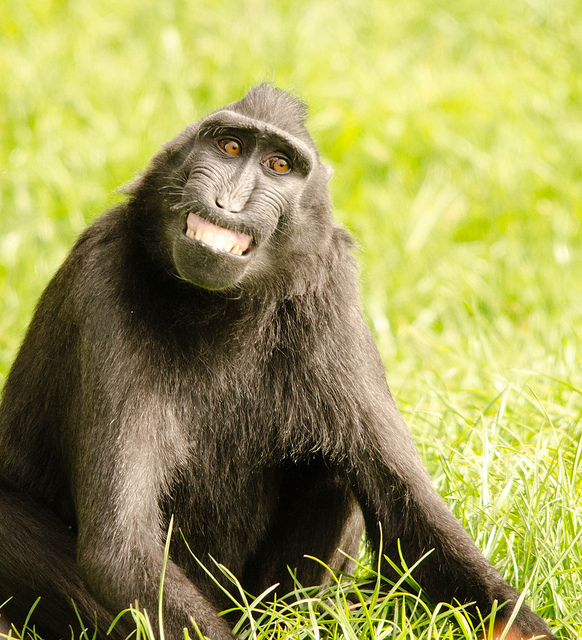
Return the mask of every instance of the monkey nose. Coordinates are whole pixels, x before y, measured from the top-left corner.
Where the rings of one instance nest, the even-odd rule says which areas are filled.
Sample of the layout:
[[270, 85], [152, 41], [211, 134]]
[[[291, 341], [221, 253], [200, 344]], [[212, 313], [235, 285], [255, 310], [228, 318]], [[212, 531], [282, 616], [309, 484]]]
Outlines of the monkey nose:
[[245, 202], [240, 199], [232, 198], [225, 195], [220, 195], [216, 197], [215, 202], [216, 206], [219, 208], [232, 213], [238, 213], [242, 211], [244, 207]]

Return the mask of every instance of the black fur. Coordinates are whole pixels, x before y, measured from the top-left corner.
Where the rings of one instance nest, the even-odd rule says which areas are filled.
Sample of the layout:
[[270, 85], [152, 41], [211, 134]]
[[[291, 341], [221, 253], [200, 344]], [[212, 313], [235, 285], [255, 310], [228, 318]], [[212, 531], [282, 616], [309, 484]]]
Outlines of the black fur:
[[[287, 566], [296, 569], [302, 584], [318, 584], [326, 579], [321, 566], [303, 556], [313, 554], [338, 569], [350, 569], [337, 547], [356, 556], [363, 524], [377, 552], [382, 528], [385, 552], [398, 561], [397, 538], [409, 565], [434, 548], [413, 575], [435, 600], [474, 602], [487, 615], [494, 600], [510, 602], [502, 611], [507, 617], [518, 597], [483, 557], [433, 489], [386, 384], [381, 361], [359, 309], [351, 238], [331, 218], [326, 187], [328, 174], [303, 123], [306, 106], [284, 92], [262, 84], [242, 99], [187, 129], [154, 158], [148, 171], [129, 190], [129, 201], [103, 215], [83, 233], [42, 296], [5, 388], [0, 413], [0, 602], [13, 595], [5, 611], [19, 625], [37, 596], [43, 596], [31, 620], [47, 640], [69, 636], [68, 625], [76, 627], [70, 597], [88, 625], [97, 611], [101, 638], [113, 615], [136, 600], [155, 618], [165, 533], [173, 513], [175, 533], [165, 580], [165, 635], [176, 640], [192, 614], [204, 634], [215, 640], [232, 638], [229, 626], [215, 614], [226, 604], [220, 592], [192, 558], [177, 532], [181, 529], [193, 552], [212, 569], [209, 555], [229, 567], [254, 594], [279, 581], [281, 594], [292, 587]], [[253, 236], [251, 251], [241, 256], [227, 255], [184, 236], [190, 211], [213, 223]], [[523, 605], [514, 627], [525, 636], [551, 634], [545, 623]], [[285, 156], [293, 170], [276, 176], [266, 163], [273, 153]], [[239, 140], [244, 153], [229, 158], [218, 142], [225, 137]]]

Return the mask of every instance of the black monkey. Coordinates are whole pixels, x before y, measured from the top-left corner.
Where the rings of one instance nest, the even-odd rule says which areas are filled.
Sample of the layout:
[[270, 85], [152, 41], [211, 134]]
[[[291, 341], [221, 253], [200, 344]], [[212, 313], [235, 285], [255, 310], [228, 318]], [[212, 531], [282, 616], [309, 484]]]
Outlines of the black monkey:
[[[519, 596], [484, 558], [434, 490], [389, 391], [380, 358], [359, 309], [351, 238], [332, 220], [326, 187], [329, 173], [305, 127], [304, 103], [269, 85], [259, 85], [240, 100], [189, 126], [157, 155], [144, 175], [130, 187], [128, 201], [105, 214], [84, 232], [42, 296], [25, 339], [5, 385], [0, 412], [0, 602], [13, 596], [5, 609], [9, 618], [20, 624], [37, 596], [42, 598], [31, 620], [47, 640], [70, 636], [69, 624], [75, 625], [71, 597], [86, 624], [97, 614], [101, 638], [113, 615], [136, 600], [155, 617], [165, 534], [171, 514], [195, 554], [212, 568], [209, 555], [229, 567], [253, 594], [279, 581], [281, 594], [292, 587], [286, 566], [296, 569], [301, 584], [318, 584], [326, 579], [321, 567], [303, 556], [314, 555], [338, 570], [351, 568], [337, 549], [356, 555], [363, 527], [377, 552], [383, 532], [385, 553], [398, 560], [397, 540], [409, 565], [432, 549], [413, 575], [435, 600], [474, 602], [485, 616], [497, 599], [507, 620]], [[204, 634], [215, 640], [232, 639], [229, 625], [215, 613], [225, 605], [224, 598], [175, 534], [165, 580], [164, 618], [167, 637], [178, 640], [192, 615]], [[516, 617], [509, 638], [553, 637], [547, 625], [524, 604]]]

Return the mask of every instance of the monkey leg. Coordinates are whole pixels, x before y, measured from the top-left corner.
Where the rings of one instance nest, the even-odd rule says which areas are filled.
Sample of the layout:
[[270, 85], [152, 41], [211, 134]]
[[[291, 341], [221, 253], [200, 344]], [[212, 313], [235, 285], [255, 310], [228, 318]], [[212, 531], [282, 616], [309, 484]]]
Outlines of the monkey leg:
[[10, 632], [11, 628], [11, 623], [4, 612], [4, 607], [0, 611], [0, 635], [6, 635]]
[[318, 585], [330, 578], [329, 574], [321, 564], [306, 556], [318, 558], [333, 570], [349, 573], [353, 570], [353, 562], [345, 556], [357, 557], [363, 532], [363, 517], [349, 488], [337, 478], [331, 477], [327, 468], [323, 465], [313, 463], [305, 467], [295, 470], [285, 480], [279, 500], [279, 509], [259, 550], [247, 565], [243, 583], [252, 593], [258, 593], [276, 583], [280, 584], [276, 592], [281, 596], [293, 589], [294, 585], [289, 569], [295, 573], [300, 584], [304, 586]]
[[45, 640], [54, 640], [71, 637], [71, 628], [76, 638], [83, 627], [73, 607], [72, 600], [83, 623], [88, 629], [91, 637], [97, 620], [97, 638], [126, 638], [118, 623], [110, 635], [105, 636], [113, 617], [91, 595], [79, 574], [76, 563], [76, 535], [47, 508], [1, 483], [0, 488], [0, 548], [0, 603], [11, 598], [2, 609], [2, 620], [6, 616], [20, 631], [33, 604], [40, 597], [28, 623], [29, 628], [35, 627], [38, 634]]

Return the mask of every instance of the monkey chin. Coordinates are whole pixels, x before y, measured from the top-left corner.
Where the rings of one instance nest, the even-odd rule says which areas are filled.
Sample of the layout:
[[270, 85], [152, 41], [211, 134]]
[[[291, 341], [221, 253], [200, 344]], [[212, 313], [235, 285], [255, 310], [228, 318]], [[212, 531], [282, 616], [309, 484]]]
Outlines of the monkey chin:
[[181, 278], [204, 289], [217, 291], [235, 287], [242, 279], [252, 258], [252, 250], [242, 255], [236, 255], [214, 247], [199, 240], [189, 238], [183, 232], [175, 239], [173, 250], [174, 263]]

